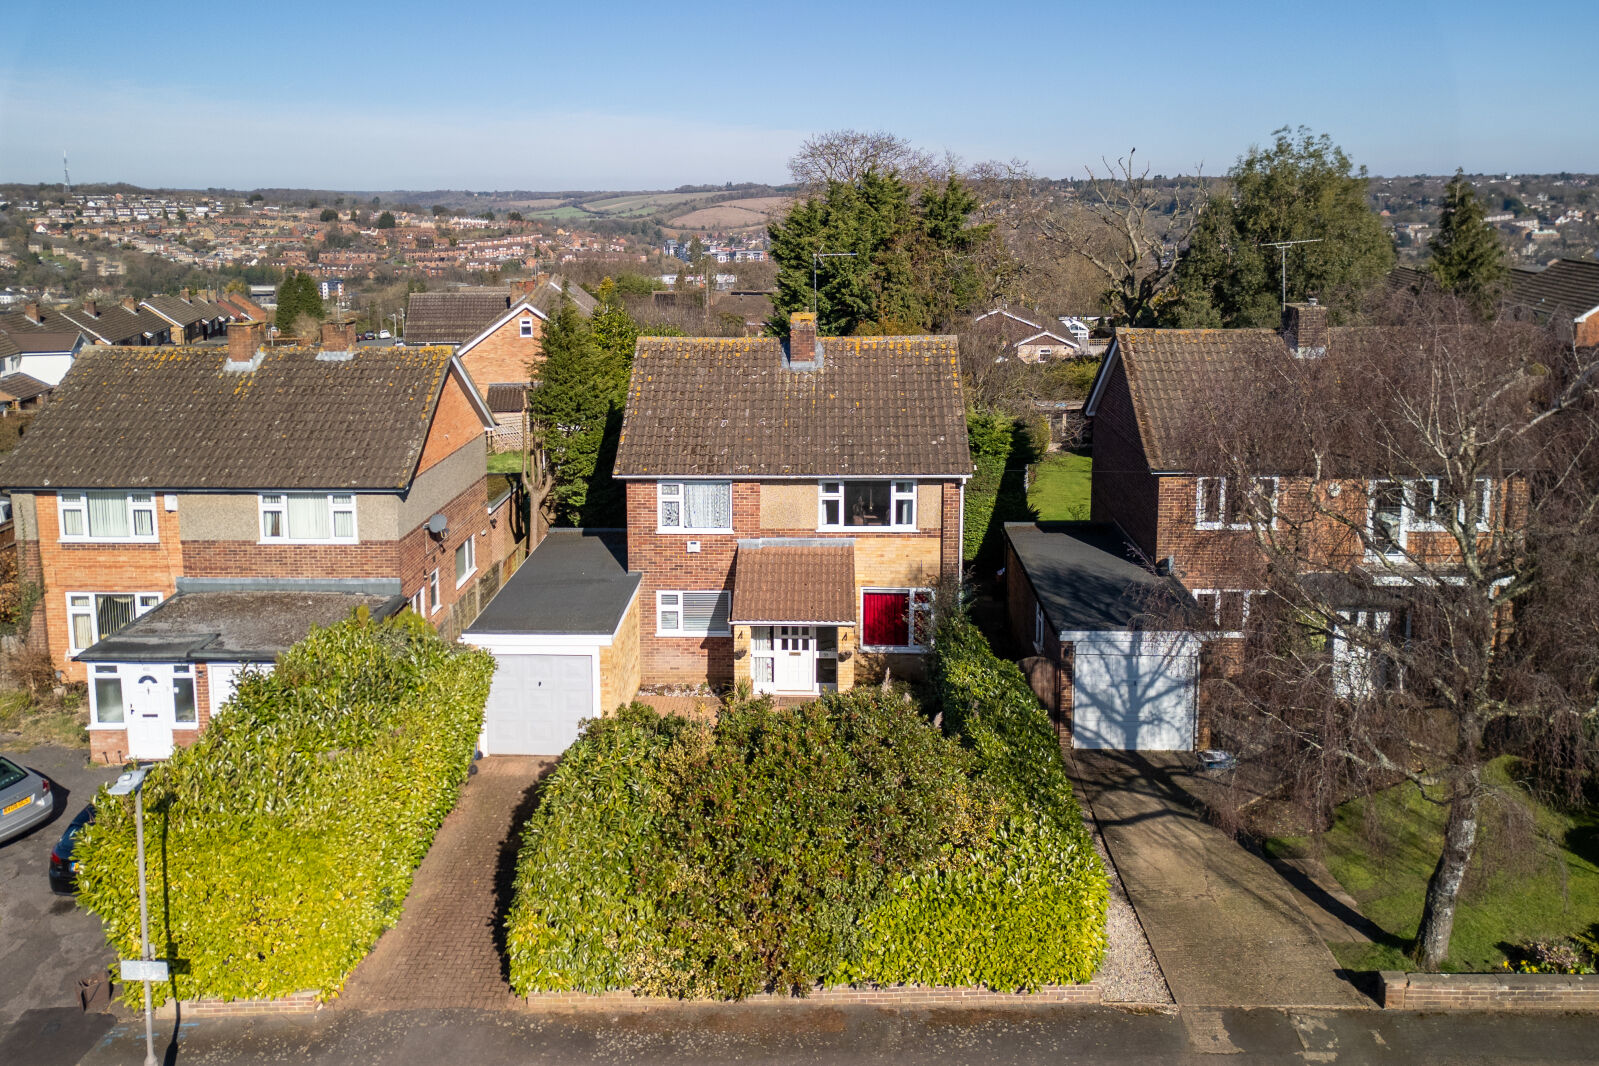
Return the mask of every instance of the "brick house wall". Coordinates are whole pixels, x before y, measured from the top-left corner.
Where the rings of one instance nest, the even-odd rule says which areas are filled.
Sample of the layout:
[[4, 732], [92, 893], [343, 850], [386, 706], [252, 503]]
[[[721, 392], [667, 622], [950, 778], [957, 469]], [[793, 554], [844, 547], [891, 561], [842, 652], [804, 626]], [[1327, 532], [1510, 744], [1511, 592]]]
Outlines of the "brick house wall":
[[[734, 637], [659, 637], [654, 630], [657, 590], [732, 590], [738, 539], [758, 537], [854, 538], [857, 587], [937, 587], [943, 578], [960, 573], [962, 484], [957, 480], [920, 482], [916, 531], [873, 534], [866, 526], [844, 531], [818, 531], [819, 505], [816, 481], [732, 482], [733, 534], [658, 533], [656, 483], [648, 481], [627, 482], [627, 566], [643, 575], [639, 597], [641, 665], [643, 684], [727, 685], [734, 681]], [[850, 665], [857, 682], [881, 677], [885, 669], [897, 676], [919, 676], [924, 670], [923, 655], [856, 653]], [[686, 550], [689, 540], [700, 544], [697, 553]]]
[[[542, 338], [546, 323], [540, 315], [525, 307], [486, 337], [458, 353], [461, 362], [480, 392], [485, 395], [489, 384], [524, 382], [531, 380], [530, 364], [543, 362]], [[521, 322], [530, 319], [532, 331], [530, 338], [521, 336]]]
[[601, 709], [607, 715], [632, 700], [639, 690], [641, 682], [640, 639], [640, 624], [642, 591], [629, 606], [617, 628], [610, 646], [601, 646], [599, 650], [600, 688]]
[[1006, 604], [1011, 633], [1017, 650], [1025, 652], [1023, 658], [1037, 658], [1048, 662], [1049, 670], [1027, 670], [1030, 686], [1069, 738], [1073, 704], [1073, 647], [1060, 642], [1058, 625], [1046, 617], [1043, 646], [1035, 646], [1033, 640], [1038, 602], [1031, 582], [1008, 540], [1006, 544]]
[[1139, 550], [1151, 559], [1156, 558], [1157, 516], [1159, 505], [1159, 480], [1151, 474], [1136, 418], [1123, 363], [1119, 359], [1107, 380], [1094, 417], [1091, 475], [1091, 517], [1093, 521], [1115, 523]]

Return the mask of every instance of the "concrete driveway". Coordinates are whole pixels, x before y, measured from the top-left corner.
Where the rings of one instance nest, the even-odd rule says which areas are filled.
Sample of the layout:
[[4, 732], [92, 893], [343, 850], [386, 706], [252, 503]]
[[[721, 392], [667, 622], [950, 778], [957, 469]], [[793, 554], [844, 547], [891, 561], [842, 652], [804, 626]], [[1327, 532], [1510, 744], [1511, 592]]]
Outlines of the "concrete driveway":
[[1067, 764], [1100, 825], [1105, 843], [1179, 1007], [1280, 1007], [1350, 1009], [1375, 1005], [1339, 975], [1336, 962], [1299, 903], [1296, 893], [1269, 864], [1202, 819], [1189, 805], [1180, 781], [1187, 772], [1187, 757], [1173, 753], [1074, 751]]
[[56, 813], [51, 821], [24, 836], [0, 845], [0, 1063], [31, 1063], [74, 1062], [113, 1024], [110, 1014], [85, 1014], [78, 1002], [78, 981], [102, 975], [115, 956], [105, 942], [99, 921], [76, 906], [74, 899], [52, 895], [48, 883], [49, 852], [72, 817], [89, 802], [100, 784], [114, 779], [120, 769], [88, 766], [85, 750], [41, 747], [20, 754], [6, 753], [9, 758], [46, 776], [52, 782]]

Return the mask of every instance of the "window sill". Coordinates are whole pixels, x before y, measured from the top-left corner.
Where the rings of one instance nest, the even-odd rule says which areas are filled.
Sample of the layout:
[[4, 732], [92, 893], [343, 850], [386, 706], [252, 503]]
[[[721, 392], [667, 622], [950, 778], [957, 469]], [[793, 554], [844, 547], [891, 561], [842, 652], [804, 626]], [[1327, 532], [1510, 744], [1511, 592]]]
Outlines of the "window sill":
[[732, 630], [722, 631], [715, 631], [704, 633], [693, 633], [678, 631], [662, 631], [658, 629], [655, 633], [656, 637], [697, 639], [714, 638], [732, 638]]
[[938, 530], [923, 530], [915, 525], [868, 525], [830, 526], [819, 526], [816, 531], [823, 533], [849, 533], [853, 534], [868, 533], [912, 533], [923, 532], [934, 533]]
[[736, 532], [732, 527], [704, 528], [658, 527], [656, 531], [657, 535], [675, 535], [692, 536], [715, 535], [731, 535]]
[[114, 545], [137, 544], [159, 544], [161, 539], [157, 536], [141, 537], [109, 538], [79, 537], [62, 535], [59, 539], [60, 543], [74, 545]]
[[258, 541], [258, 545], [265, 546], [320, 546], [343, 545], [356, 545], [360, 543], [358, 538], [321, 539], [317, 540], [299, 540], [287, 538], [263, 538]]
[[927, 647], [917, 646], [888, 646], [866, 645], [862, 644], [859, 649], [862, 652], [878, 654], [927, 654], [931, 649]]
[[475, 567], [457, 580], [455, 588], [459, 589], [469, 582], [478, 572]]
[[126, 723], [96, 723], [92, 722], [85, 727], [91, 731], [125, 731], [126, 727]]

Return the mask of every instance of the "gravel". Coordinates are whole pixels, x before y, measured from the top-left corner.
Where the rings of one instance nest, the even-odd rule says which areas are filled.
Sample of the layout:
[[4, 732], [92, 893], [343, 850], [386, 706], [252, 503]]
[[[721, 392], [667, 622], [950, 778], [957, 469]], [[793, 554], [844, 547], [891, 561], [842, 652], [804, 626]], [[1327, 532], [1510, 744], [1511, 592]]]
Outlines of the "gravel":
[[1109, 900], [1107, 922], [1107, 952], [1095, 979], [1101, 984], [1103, 1000], [1108, 1003], [1155, 1006], [1171, 1006], [1174, 1002], [1161, 970], [1133, 908], [1128, 900], [1118, 873], [1106, 850], [1097, 823], [1084, 803], [1084, 819], [1109, 880]]

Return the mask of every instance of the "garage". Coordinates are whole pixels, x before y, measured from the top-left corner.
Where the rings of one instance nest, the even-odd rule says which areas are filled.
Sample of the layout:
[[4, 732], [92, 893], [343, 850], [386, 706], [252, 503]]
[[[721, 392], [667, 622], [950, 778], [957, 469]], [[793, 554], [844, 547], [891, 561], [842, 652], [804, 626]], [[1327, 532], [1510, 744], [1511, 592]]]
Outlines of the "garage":
[[579, 736], [586, 720], [599, 717], [632, 699], [638, 689], [638, 575], [626, 572], [621, 538], [612, 531], [552, 530], [462, 635], [462, 640], [493, 653], [497, 666], [486, 707], [480, 748], [484, 755], [559, 755]]
[[1134, 633], [1080, 633], [1071, 642], [1073, 672], [1071, 722], [1073, 747], [1082, 748], [1136, 750], [1192, 750], [1195, 742], [1198, 642], [1181, 636]]
[[1201, 643], [1193, 630], [1198, 620], [1197, 604], [1177, 579], [1149, 570], [1115, 526], [1101, 523], [1007, 523], [1006, 596], [1013, 637], [1031, 655], [1021, 661], [1034, 688], [1076, 747], [1125, 750], [1193, 750], [1199, 730], [1197, 699]]

